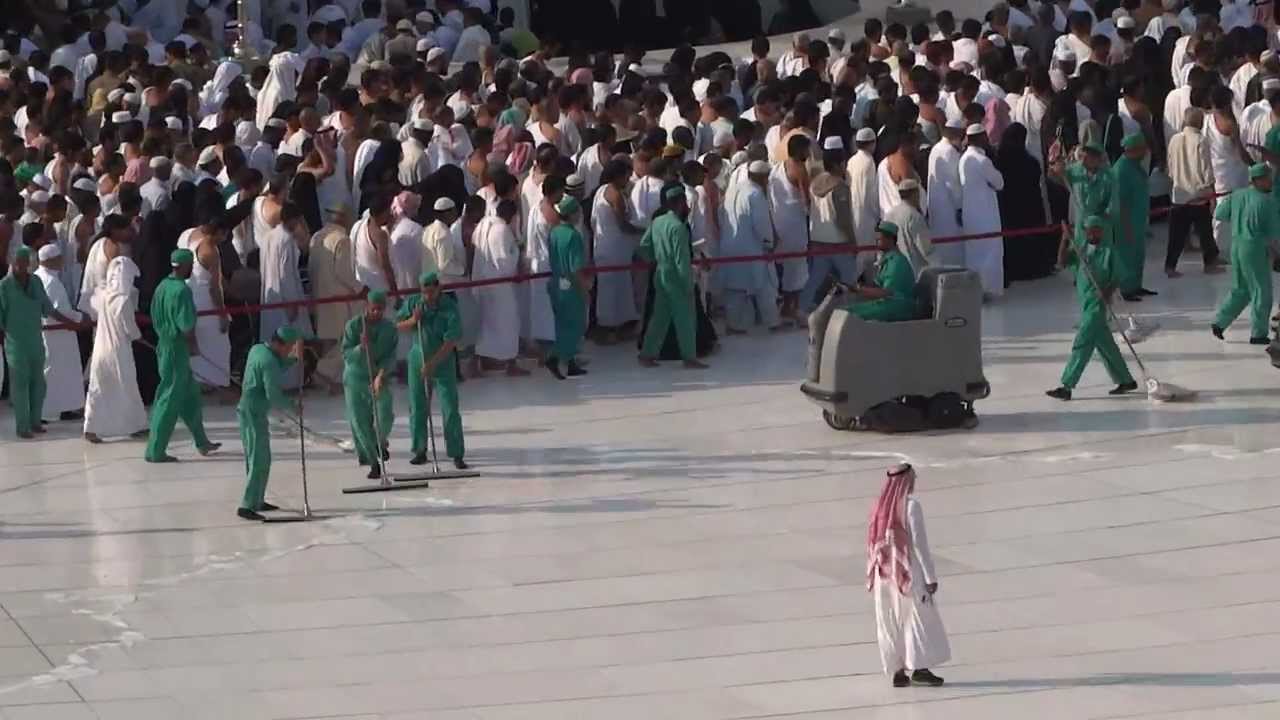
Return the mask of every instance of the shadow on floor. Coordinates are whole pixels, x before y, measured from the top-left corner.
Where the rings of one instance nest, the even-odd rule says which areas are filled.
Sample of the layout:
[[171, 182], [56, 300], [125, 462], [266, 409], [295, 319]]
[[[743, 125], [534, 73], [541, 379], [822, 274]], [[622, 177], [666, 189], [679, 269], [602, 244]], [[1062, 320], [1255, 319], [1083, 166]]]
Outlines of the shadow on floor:
[[946, 688], [987, 688], [1000, 689], [1092, 687], [1122, 685], [1169, 687], [1217, 687], [1269, 685], [1280, 684], [1280, 672], [1256, 672], [1252, 673], [1112, 673], [1076, 678], [1018, 678], [1006, 680], [947, 682]]

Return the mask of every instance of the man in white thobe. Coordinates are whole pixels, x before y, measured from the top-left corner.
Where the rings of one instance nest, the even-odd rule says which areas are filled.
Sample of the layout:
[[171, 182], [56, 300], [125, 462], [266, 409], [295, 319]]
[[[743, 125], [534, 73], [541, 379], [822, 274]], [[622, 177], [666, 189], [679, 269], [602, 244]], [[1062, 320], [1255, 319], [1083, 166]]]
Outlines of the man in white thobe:
[[[259, 242], [262, 303], [292, 303], [307, 300], [300, 272], [301, 243], [309, 239], [305, 221], [298, 207], [288, 203], [281, 209], [281, 222]], [[260, 342], [269, 342], [279, 328], [289, 324], [308, 338], [312, 333], [308, 308], [296, 305], [285, 308], [265, 309], [260, 312]], [[302, 382], [301, 362], [285, 369], [279, 377], [282, 389], [294, 389], [300, 387]]]
[[[981, 125], [973, 124], [966, 129], [967, 146], [961, 157], [959, 170], [962, 189], [962, 234], [999, 233], [1002, 229], [997, 193], [1004, 187], [1003, 177], [987, 155], [988, 143], [985, 130]], [[964, 241], [964, 266], [979, 273], [983, 285], [985, 298], [998, 298], [1004, 293], [1003, 240], [1001, 236]]]
[[[82, 366], [76, 331], [63, 329], [49, 330], [42, 331], [45, 353], [44, 377], [47, 389], [41, 417], [49, 421], [80, 419], [85, 400]], [[55, 311], [78, 322], [83, 316], [73, 308], [61, 280], [62, 260], [61, 250], [55, 242], [42, 246], [38, 252], [40, 264], [34, 274], [41, 282], [48, 298]]]
[[[928, 210], [929, 232], [935, 237], [961, 235], [961, 221], [962, 193], [959, 168], [965, 127], [961, 122], [949, 120], [943, 130], [943, 139], [931, 149], [928, 161]], [[939, 246], [935, 252], [934, 261], [940, 265], [949, 266], [965, 266], [964, 247], [962, 243], [952, 243]]]
[[[520, 322], [516, 285], [510, 281], [474, 288], [480, 317], [476, 351], [482, 359], [505, 363], [507, 375], [524, 376], [530, 373], [517, 365], [516, 358], [519, 350]], [[520, 255], [513, 224], [518, 221], [518, 204], [512, 200], [501, 200], [497, 209], [497, 215], [483, 218], [476, 227], [473, 237], [475, 252], [473, 267], [473, 279], [478, 281], [513, 276], [519, 271]]]
[[869, 128], [862, 128], [856, 133], [855, 140], [857, 149], [846, 165], [852, 201], [854, 237], [857, 245], [870, 246], [875, 244], [876, 227], [881, 217], [881, 209], [879, 203], [877, 169], [873, 154], [876, 138], [875, 132]]
[[168, 157], [162, 156], [155, 156], [148, 162], [153, 176], [145, 183], [140, 186], [139, 193], [143, 198], [144, 206], [152, 212], [162, 211], [168, 206], [171, 195], [171, 182], [172, 164]]
[[[723, 231], [721, 251], [725, 256], [744, 255], [760, 255], [771, 251], [776, 244], [766, 188], [772, 170], [767, 162], [756, 160], [748, 166], [748, 182], [740, 182], [730, 191], [725, 203], [726, 225]], [[758, 318], [765, 327], [772, 331], [780, 326], [780, 316], [777, 301], [777, 275], [772, 263], [750, 262], [722, 265], [721, 281], [725, 291], [726, 321], [729, 334], [745, 334]]]
[[950, 645], [935, 600], [939, 585], [926, 534], [922, 507], [914, 495], [916, 476], [912, 466], [905, 463], [890, 469], [880, 495], [868, 518], [867, 549], [867, 587], [875, 597], [877, 637], [884, 673], [892, 677], [893, 687], [905, 687], [910, 685], [941, 686], [944, 680], [928, 670], [950, 660]]
[[92, 298], [97, 317], [85, 407], [84, 438], [91, 443], [101, 442], [104, 437], [144, 437], [148, 432], [148, 418], [138, 388], [132, 343], [142, 337], [135, 318], [137, 297], [134, 282], [141, 272], [129, 256], [119, 256], [109, 262], [105, 283]]
[[400, 184], [411, 189], [423, 181], [434, 171], [428, 150], [434, 133], [434, 125], [430, 120], [423, 118], [415, 118], [413, 122], [410, 136], [401, 143], [402, 155], [398, 171]]
[[351, 229], [351, 241], [356, 281], [369, 290], [395, 290], [395, 278], [390, 256], [389, 228], [392, 220], [391, 204], [388, 198], [378, 198]]
[[453, 200], [447, 197], [440, 197], [434, 203], [435, 220], [422, 232], [423, 272], [437, 272], [441, 281], [454, 296], [456, 300], [462, 328], [462, 337], [456, 342], [461, 354], [467, 355], [475, 344], [478, 320], [474, 291], [470, 288], [448, 288], [455, 283], [466, 283], [469, 279], [467, 252], [462, 235], [462, 220]]

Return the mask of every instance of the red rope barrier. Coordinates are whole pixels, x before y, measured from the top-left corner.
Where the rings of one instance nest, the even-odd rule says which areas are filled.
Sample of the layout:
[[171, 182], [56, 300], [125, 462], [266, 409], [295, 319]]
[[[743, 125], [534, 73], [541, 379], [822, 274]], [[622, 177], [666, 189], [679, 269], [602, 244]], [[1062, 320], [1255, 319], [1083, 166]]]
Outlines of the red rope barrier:
[[[695, 266], [704, 267], [752, 262], [770, 262], [819, 256], [853, 254], [878, 251], [878, 245], [815, 244], [804, 250], [753, 255], [724, 256], [713, 258], [697, 258], [692, 261]], [[231, 306], [218, 310], [198, 311], [197, 316], [232, 316], [253, 314], [264, 310], [297, 308], [360, 301], [364, 299], [365, 293], [293, 301]], [[1022, 237], [1060, 231], [1062, 225], [1047, 225], [1039, 227], [1014, 229], [995, 232], [948, 236], [932, 239], [932, 244], [937, 245], [985, 239]], [[514, 284], [551, 277], [549, 272], [536, 273], [522, 273], [502, 277], [442, 284], [445, 290], [464, 289], [504, 284]], [[588, 266], [585, 270], [592, 275], [635, 270], [646, 270], [652, 267], [652, 263], [636, 262], [627, 264]], [[419, 293], [418, 287], [387, 291], [390, 296], [399, 297]], [[1155, 218], [1172, 211], [1171, 206], [1152, 210], [1150, 214]], [[42, 330], [74, 329], [64, 324], [44, 325]], [[136, 317], [140, 324], [150, 323], [147, 316], [140, 314]], [[1188, 204], [1202, 204], [1211, 202], [1210, 198]]]

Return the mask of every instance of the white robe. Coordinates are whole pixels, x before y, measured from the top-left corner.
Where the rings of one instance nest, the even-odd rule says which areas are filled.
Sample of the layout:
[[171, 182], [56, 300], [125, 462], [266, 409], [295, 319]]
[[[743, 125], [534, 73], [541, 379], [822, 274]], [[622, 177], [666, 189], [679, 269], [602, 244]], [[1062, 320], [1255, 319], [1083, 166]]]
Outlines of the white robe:
[[[943, 237], [961, 234], [961, 226], [957, 218], [962, 206], [962, 193], [959, 169], [960, 153], [948, 140], [942, 140], [931, 149], [928, 161], [928, 186], [930, 190], [927, 207], [930, 233], [935, 237]], [[964, 249], [961, 243], [942, 244], [936, 248], [935, 262], [942, 265], [964, 266]]]
[[385, 276], [378, 254], [369, 236], [367, 225], [372, 221], [367, 210], [364, 215], [352, 226], [351, 233], [352, 257], [353, 261], [355, 278], [363, 286], [373, 290], [387, 290], [391, 287], [389, 281]]
[[[42, 330], [45, 353], [44, 377], [47, 387], [47, 391], [43, 406], [42, 418], [56, 420], [62, 412], [77, 411], [84, 407], [85, 394], [80, 352], [75, 331], [69, 330]], [[39, 279], [54, 310], [74, 320], [79, 320], [82, 316], [73, 307], [58, 274], [42, 266], [33, 273]]]
[[138, 388], [131, 342], [142, 337], [135, 318], [136, 304], [133, 287], [134, 280], [140, 273], [133, 261], [126, 257], [118, 257], [111, 262], [103, 290], [93, 298], [97, 318], [85, 408], [84, 432], [104, 437], [122, 437], [148, 428], [148, 419]]
[[[772, 223], [770, 219], [769, 200], [765, 191], [752, 181], [737, 183], [725, 199], [725, 214], [721, 240], [721, 253], [726, 256], [751, 255], [761, 255], [772, 250], [775, 242]], [[773, 263], [751, 262], [725, 264], [720, 267], [720, 279], [725, 289], [753, 294], [777, 285], [776, 272]]]
[[[201, 384], [212, 387], [228, 387], [230, 383], [231, 346], [229, 332], [223, 331], [219, 317], [208, 315], [198, 315], [194, 331], [196, 347], [191, 356], [191, 368], [194, 378]], [[192, 292], [193, 300], [197, 313], [215, 309], [212, 294], [213, 273], [221, 272], [219, 267], [208, 271], [196, 257], [191, 275], [186, 282]], [[179, 246], [188, 245], [192, 233], [188, 232], [180, 236]]]
[[410, 188], [424, 181], [434, 171], [431, 160], [426, 148], [418, 139], [411, 137], [401, 142], [402, 156], [398, 168], [398, 179], [400, 184]]
[[[282, 223], [265, 235], [260, 244], [261, 302], [265, 304], [307, 300], [299, 270], [300, 252], [297, 240], [292, 236]], [[263, 309], [260, 314], [260, 342], [267, 342], [281, 326], [290, 324], [308, 337], [311, 333], [311, 322], [308, 307], [299, 307], [295, 319], [290, 320], [287, 309]], [[301, 386], [300, 365], [295, 364], [281, 373], [281, 386], [285, 389], [291, 389]]]
[[[423, 249], [422, 271], [436, 271], [445, 286], [468, 281], [467, 252], [462, 236], [462, 224], [460, 219], [447, 227], [442, 221], [436, 220], [424, 230], [422, 237]], [[454, 293], [461, 319], [462, 336], [458, 344], [465, 349], [474, 346], [478, 328], [478, 313], [474, 291], [470, 288], [454, 288], [447, 291]]]
[[275, 55], [269, 61], [269, 74], [256, 100], [256, 124], [260, 130], [265, 130], [266, 124], [271, 118], [279, 104], [285, 101], [294, 100], [297, 96], [296, 86], [298, 77], [302, 69], [302, 61], [295, 52], [283, 52]]
[[[808, 232], [809, 224], [808, 211], [803, 192], [787, 176], [785, 163], [773, 167], [769, 180], [769, 195], [773, 223], [777, 239], [776, 252], [793, 252], [806, 250], [808, 246]], [[779, 260], [782, 270], [780, 289], [784, 292], [799, 292], [808, 281], [808, 267], [806, 257]]]
[[936, 596], [930, 596], [924, 586], [938, 581], [926, 534], [921, 506], [914, 496], [908, 496], [905, 509], [911, 572], [910, 595], [906, 597], [900, 592], [894, 579], [875, 578], [873, 588], [876, 610], [877, 638], [885, 675], [892, 675], [900, 670], [913, 670], [934, 668], [950, 660], [951, 653], [946, 631], [937, 608]]
[[94, 240], [87, 256], [83, 271], [79, 296], [78, 310], [87, 314], [92, 318], [96, 320], [96, 310], [94, 304], [94, 297], [101, 286], [105, 285], [108, 266], [108, 261], [105, 254], [104, 241], [99, 238]]
[[[959, 167], [962, 190], [963, 235], [997, 232], [1002, 231], [997, 192], [1005, 186], [1003, 177], [982, 149], [971, 146], [962, 154]], [[1000, 236], [986, 239], [964, 241], [964, 266], [980, 274], [985, 293], [998, 297], [1004, 293], [1003, 240]]]
[[[546, 341], [555, 341], [555, 319], [547, 288], [548, 278], [531, 279], [523, 286], [527, 293], [528, 323], [524, 327], [524, 336], [533, 340]], [[527, 267], [531, 273], [547, 272], [551, 270], [548, 241], [552, 227], [545, 219], [539, 202], [528, 215], [525, 250]]]
[[875, 161], [871, 153], [859, 150], [851, 157], [846, 166], [850, 187], [854, 235], [857, 245], [873, 245], [877, 234], [875, 229], [881, 217]]
[[[516, 357], [519, 347], [519, 311], [515, 283], [501, 283], [474, 288], [473, 292], [476, 297], [480, 318], [476, 349], [477, 355], [494, 360], [510, 360]], [[513, 229], [498, 217], [485, 217], [476, 227], [473, 238], [475, 253], [472, 276], [475, 281], [515, 275], [519, 268], [519, 251]]]
[[[638, 239], [620, 226], [618, 214], [606, 199], [606, 187], [602, 186], [596, 192], [592, 203], [591, 216], [594, 262], [598, 265], [623, 265], [632, 261]], [[596, 314], [599, 325], [606, 328], [617, 328], [640, 318], [633, 286], [633, 276], [630, 271], [600, 273], [596, 277]], [[630, 214], [629, 203], [624, 195], [624, 214]]]

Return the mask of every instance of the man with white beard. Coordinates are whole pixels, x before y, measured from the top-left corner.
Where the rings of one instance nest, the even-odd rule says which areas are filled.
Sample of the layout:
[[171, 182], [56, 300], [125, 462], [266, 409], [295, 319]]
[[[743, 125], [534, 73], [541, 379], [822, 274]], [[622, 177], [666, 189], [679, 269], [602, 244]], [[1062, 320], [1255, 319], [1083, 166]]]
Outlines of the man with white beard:
[[[81, 358], [75, 329], [44, 329], [43, 334], [45, 353], [44, 378], [47, 389], [43, 404], [42, 418], [65, 420], [80, 419], [85, 399]], [[55, 242], [41, 247], [37, 254], [41, 265], [34, 273], [44, 286], [45, 293], [54, 310], [78, 323], [82, 318], [81, 314], [74, 310], [60, 278], [63, 263], [61, 250]]]

